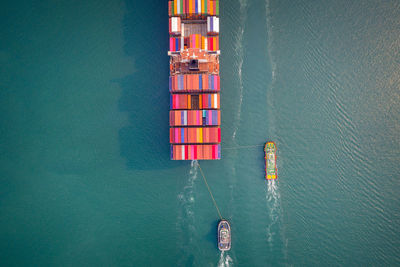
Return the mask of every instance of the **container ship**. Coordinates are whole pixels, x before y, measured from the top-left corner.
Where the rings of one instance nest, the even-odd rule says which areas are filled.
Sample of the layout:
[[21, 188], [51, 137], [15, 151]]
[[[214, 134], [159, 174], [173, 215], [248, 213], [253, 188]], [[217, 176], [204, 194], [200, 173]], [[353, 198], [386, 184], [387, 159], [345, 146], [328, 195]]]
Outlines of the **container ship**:
[[267, 142], [265, 145], [264, 149], [265, 155], [265, 178], [268, 180], [273, 180], [277, 179], [277, 174], [276, 155], [276, 150], [277, 152], [276, 144], [273, 142]]
[[171, 160], [214, 160], [221, 159], [221, 127], [219, 59], [219, 1], [201, 0], [175, 0], [168, 2], [169, 20], [169, 42], [170, 72], [169, 80], [170, 102], [170, 111], [169, 116], [170, 130]]

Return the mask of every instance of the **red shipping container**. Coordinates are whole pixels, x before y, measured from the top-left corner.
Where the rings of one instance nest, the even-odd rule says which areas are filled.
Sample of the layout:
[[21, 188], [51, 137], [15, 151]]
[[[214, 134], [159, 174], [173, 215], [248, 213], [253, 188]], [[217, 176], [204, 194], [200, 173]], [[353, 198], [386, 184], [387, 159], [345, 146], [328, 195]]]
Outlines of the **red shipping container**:
[[215, 151], [215, 145], [212, 145], [212, 159], [213, 159], [217, 158], [215, 156], [216, 149]]
[[197, 143], [197, 128], [192, 128], [192, 139], [191, 143]]
[[197, 145], [196, 147], [197, 153], [197, 159], [202, 160], [203, 159], [202, 155], [202, 151], [200, 147], [200, 146]]
[[188, 156], [189, 152], [188, 154], [189, 151], [188, 146], [183, 146], [184, 154], [185, 161], [186, 160], [188, 160]]
[[187, 136], [188, 140], [188, 143], [192, 143], [191, 137], [192, 135], [192, 128], [188, 128]]
[[182, 125], [180, 113], [179, 111], [175, 111], [175, 125], [179, 126]]
[[193, 89], [196, 90], [200, 89], [198, 87], [199, 84], [198, 79], [198, 75], [194, 75], [194, 85]]
[[215, 133], [214, 132], [215, 128], [208, 129], [211, 131], [209, 131], [210, 135], [209, 143], [214, 143], [215, 141]]

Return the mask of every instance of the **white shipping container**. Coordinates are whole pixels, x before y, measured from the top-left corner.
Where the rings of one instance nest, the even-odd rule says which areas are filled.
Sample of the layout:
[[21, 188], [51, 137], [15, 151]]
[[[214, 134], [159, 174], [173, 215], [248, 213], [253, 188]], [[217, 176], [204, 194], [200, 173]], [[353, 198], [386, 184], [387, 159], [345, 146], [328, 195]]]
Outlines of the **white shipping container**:
[[172, 32], [177, 33], [175, 32], [179, 32], [178, 23], [178, 17], [172, 17], [171, 22], [172, 26], [171, 24], [171, 28]]
[[219, 33], [219, 18], [217, 17], [213, 17], [214, 21], [213, 22], [213, 29], [214, 27], [213, 31], [217, 33]]
[[202, 1], [201, 0], [197, 0], [198, 14], [201, 14], [201, 5], [202, 7], [201, 3]]
[[219, 18], [214, 16], [210, 17], [207, 17], [207, 32], [219, 33]]

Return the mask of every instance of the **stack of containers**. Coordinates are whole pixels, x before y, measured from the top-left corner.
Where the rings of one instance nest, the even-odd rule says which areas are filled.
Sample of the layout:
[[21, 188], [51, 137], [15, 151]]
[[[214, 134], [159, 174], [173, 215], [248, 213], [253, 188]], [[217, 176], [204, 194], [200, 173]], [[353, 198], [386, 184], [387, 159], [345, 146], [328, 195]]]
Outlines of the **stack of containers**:
[[168, 9], [170, 17], [175, 16], [180, 16], [201, 15], [205, 16], [209, 15], [214, 16], [219, 16], [219, 0], [214, 1], [206, 0], [174, 0], [168, 2]]
[[191, 92], [200, 91], [205, 92], [209, 91], [218, 92], [220, 91], [220, 79], [219, 75], [211, 74], [187, 74], [181, 75], [169, 76], [169, 92]]
[[[170, 108], [173, 110], [190, 110], [194, 107], [191, 106], [192, 95], [188, 94], [172, 94], [170, 97]], [[214, 93], [216, 94], [200, 94], [199, 97], [199, 101], [198, 105], [199, 109], [219, 109], [220, 107], [220, 98], [218, 93]]]
[[169, 18], [169, 34], [172, 35], [180, 35], [181, 33], [181, 18], [179, 17], [173, 17]]
[[219, 18], [214, 16], [210, 16], [208, 17], [207, 18], [207, 33], [210, 35], [214, 34], [218, 34], [219, 32]]
[[[170, 56], [174, 57], [175, 62], [180, 59], [179, 54], [187, 49], [191, 59], [204, 58], [203, 51], [207, 51], [214, 54], [206, 64], [214, 64], [213, 69], [218, 72], [207, 72], [183, 68], [178, 70], [180, 74], [174, 72], [169, 78], [170, 104], [170, 111], [169, 115], [170, 129], [171, 160], [212, 160], [221, 159], [221, 135], [220, 88], [220, 82], [218, 61], [219, 53], [215, 53], [219, 48], [218, 36], [219, 32], [219, 1], [201, 0], [174, 0], [168, 2], [169, 14], [170, 52]], [[207, 29], [207, 37], [200, 34], [192, 34], [184, 38], [182, 33], [184, 23], [186, 28], [193, 24], [192, 20], [196, 20], [195, 24], [200, 24]], [[187, 58], [183, 57], [183, 64], [187, 64]]]
[[208, 51], [212, 51], [214, 52], [219, 50], [219, 37], [217, 36], [213, 36], [211, 37], [207, 37], [208, 43]]
[[206, 128], [186, 128], [177, 127], [173, 128], [170, 128], [170, 144], [188, 144], [195, 143], [193, 144], [199, 143], [203, 144], [208, 143], [221, 143], [221, 131], [220, 127]]
[[212, 160], [221, 158], [221, 144], [212, 144], [210, 145], [171, 145], [171, 159], [176, 160]]
[[181, 49], [181, 38], [179, 37], [170, 37], [170, 47], [169, 51], [174, 52], [179, 52]]
[[199, 34], [193, 34], [189, 36], [189, 48], [204, 49], [205, 49], [205, 37], [204, 37]]
[[170, 127], [187, 126], [219, 126], [221, 123], [221, 119], [220, 110], [171, 110], [169, 115]]

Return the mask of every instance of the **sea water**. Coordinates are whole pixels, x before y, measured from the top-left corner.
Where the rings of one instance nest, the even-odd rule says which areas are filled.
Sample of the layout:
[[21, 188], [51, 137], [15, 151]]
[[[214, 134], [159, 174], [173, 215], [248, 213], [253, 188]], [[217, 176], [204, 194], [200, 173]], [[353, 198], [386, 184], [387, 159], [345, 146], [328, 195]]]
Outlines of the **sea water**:
[[[169, 107], [167, 1], [28, 1], [3, 1], [0, 13], [0, 259], [2, 266], [354, 266], [400, 265], [400, 92], [400, 1], [356, 1], [222, 0], [220, 4], [221, 18], [221, 57], [222, 161], [175, 162], [169, 161], [168, 112]], [[232, 228], [232, 250], [222, 253], [218, 251], [216, 241], [218, 214], [200, 175], [199, 162], [223, 216], [230, 221]], [[263, 147], [244, 148], [239, 146], [263, 145], [268, 140], [275, 141], [278, 148], [278, 181], [264, 181]]]

